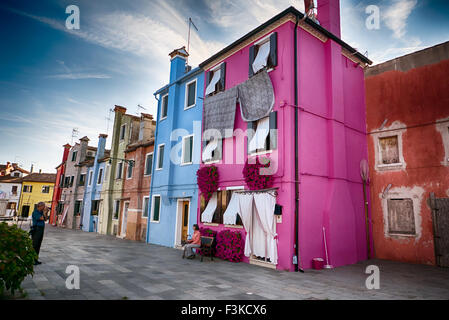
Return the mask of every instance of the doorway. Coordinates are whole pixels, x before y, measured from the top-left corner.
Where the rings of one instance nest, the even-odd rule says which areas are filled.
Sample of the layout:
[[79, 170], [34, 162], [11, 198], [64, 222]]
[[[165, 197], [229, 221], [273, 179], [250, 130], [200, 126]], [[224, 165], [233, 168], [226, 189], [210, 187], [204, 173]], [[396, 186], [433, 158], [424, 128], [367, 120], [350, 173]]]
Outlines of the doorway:
[[121, 230], [121, 236], [124, 237], [126, 236], [127, 222], [127, 218], [129, 206], [129, 202], [125, 202], [124, 205], [122, 217]]
[[189, 208], [190, 202], [188, 201], [182, 201], [182, 223], [181, 240], [186, 241], [188, 237], [188, 231], [189, 213]]
[[177, 212], [176, 223], [174, 247], [180, 247], [183, 241], [187, 240], [189, 235], [189, 226], [190, 204], [190, 199], [177, 199]]
[[22, 217], [26, 218], [27, 217], [29, 216], [29, 211], [30, 207], [29, 205], [25, 205], [23, 206], [22, 207]]
[[449, 198], [436, 198], [434, 193], [430, 193], [430, 206], [432, 210], [432, 214], [434, 237], [434, 245], [436, 262], [437, 266], [444, 267], [449, 267]]

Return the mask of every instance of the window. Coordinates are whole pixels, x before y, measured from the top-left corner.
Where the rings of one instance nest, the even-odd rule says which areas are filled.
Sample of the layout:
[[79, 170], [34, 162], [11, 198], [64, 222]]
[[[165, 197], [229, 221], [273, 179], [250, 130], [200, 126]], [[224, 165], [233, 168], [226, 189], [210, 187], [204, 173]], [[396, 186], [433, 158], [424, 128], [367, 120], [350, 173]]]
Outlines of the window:
[[80, 215], [82, 206], [82, 202], [81, 200], [77, 200], [76, 202], [75, 200], [74, 207], [74, 212], [75, 216]]
[[399, 154], [398, 140], [398, 136], [393, 136], [389, 137], [385, 137], [379, 138], [380, 159], [380, 163], [385, 165], [392, 164], [396, 164], [400, 163]]
[[71, 162], [72, 160], [72, 162], [76, 161], [77, 156], [77, 152], [79, 151], [73, 151], [72, 156]]
[[226, 68], [226, 64], [224, 61], [223, 63], [207, 72], [206, 77], [206, 81], [207, 85], [205, 93], [206, 96], [209, 95], [225, 90], [225, 82]]
[[250, 154], [275, 150], [277, 147], [277, 111], [275, 111], [270, 113], [270, 115], [257, 121], [249, 122], [247, 124], [247, 142], [248, 154]]
[[[221, 190], [217, 191], [217, 205], [214, 212], [211, 223], [222, 224], [223, 224], [223, 215], [225, 212], [228, 206], [232, 196], [232, 190]], [[206, 208], [207, 204], [203, 196], [204, 195], [201, 195], [200, 200], [200, 210], [201, 214]], [[237, 218], [236, 225], [243, 225], [240, 215], [237, 215]]]
[[157, 170], [161, 170], [163, 168], [164, 152], [165, 145], [163, 144], [162, 144], [158, 146], [157, 157], [157, 164], [156, 168]]
[[20, 172], [16, 172], [12, 175], [15, 177], [20, 177]]
[[220, 160], [221, 158], [222, 160], [222, 139], [219, 139], [215, 137], [211, 137], [210, 139], [205, 139], [207, 140], [203, 142], [202, 161], [205, 163], [215, 162]]
[[125, 139], [126, 129], [126, 124], [123, 124], [120, 129], [120, 140], [124, 140]]
[[116, 175], [116, 179], [122, 179], [123, 169], [123, 164], [124, 163], [120, 162], [117, 164]]
[[25, 185], [23, 188], [23, 192], [26, 193], [31, 193], [32, 191], [32, 186], [28, 185]]
[[118, 220], [119, 213], [120, 207], [120, 200], [115, 200], [114, 208], [113, 217], [114, 220]]
[[63, 188], [65, 186], [64, 183], [64, 174], [61, 174], [60, 179], [60, 188]]
[[277, 33], [275, 32], [270, 35], [260, 40], [250, 47], [249, 54], [249, 77], [250, 77], [262, 70], [266, 69], [270, 69], [274, 68], [277, 64]]
[[182, 148], [182, 163], [180, 163], [184, 165], [188, 164], [192, 164], [193, 160], [193, 135], [189, 135], [191, 136], [187, 136], [183, 137]]
[[153, 153], [150, 153], [146, 155], [145, 166], [144, 175], [147, 176], [151, 175], [152, 171], [153, 157]]
[[152, 206], [152, 210], [151, 221], [154, 222], [159, 222], [160, 220], [161, 201], [161, 196], [159, 195], [154, 195], [153, 198]]
[[91, 215], [98, 215], [99, 206], [99, 202], [101, 201], [97, 200], [92, 200], [91, 209]]
[[132, 178], [133, 170], [133, 165], [128, 162], [127, 171], [127, 179], [131, 179]]
[[72, 176], [71, 175], [70, 180], [69, 186], [72, 187], [73, 185], [74, 180], [74, 176]]
[[161, 105], [161, 113], [160, 120], [167, 118], [168, 110], [168, 95], [164, 95], [162, 98]]
[[64, 187], [69, 187], [70, 185], [70, 176], [66, 176], [68, 177], [65, 177], [64, 182]]
[[93, 171], [92, 169], [89, 173], [89, 177], [88, 184], [90, 187], [92, 184], [93, 175]]
[[81, 174], [80, 177], [79, 182], [79, 186], [84, 186], [85, 184], [86, 174]]
[[186, 87], [185, 102], [185, 106], [184, 108], [185, 110], [193, 107], [196, 105], [196, 90], [197, 92], [196, 87], [197, 82], [196, 79], [192, 81], [188, 83], [187, 83]]
[[16, 209], [16, 203], [14, 202], [8, 202], [6, 210], [7, 209], [12, 210]]
[[143, 206], [142, 217], [146, 218], [148, 217], [149, 203], [149, 197], [143, 197]]
[[413, 208], [413, 203], [412, 199], [387, 199], [388, 213], [388, 230], [389, 234], [404, 235], [416, 235], [415, 220]]
[[12, 186], [11, 192], [13, 195], [17, 195], [17, 193], [18, 187], [16, 186]]
[[98, 177], [97, 182], [97, 184], [101, 184], [102, 183], [103, 175], [103, 168], [100, 168]]
[[42, 191], [41, 189], [42, 193], [44, 193], [48, 194], [50, 191], [50, 186], [42, 186]]

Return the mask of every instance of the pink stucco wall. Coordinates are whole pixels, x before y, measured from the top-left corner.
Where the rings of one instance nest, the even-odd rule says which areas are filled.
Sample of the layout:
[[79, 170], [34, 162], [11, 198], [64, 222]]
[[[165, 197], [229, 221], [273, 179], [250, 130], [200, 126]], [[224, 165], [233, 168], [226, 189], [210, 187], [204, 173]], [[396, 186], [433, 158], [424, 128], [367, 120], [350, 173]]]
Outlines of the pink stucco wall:
[[[326, 226], [330, 261], [335, 266], [352, 263], [366, 258], [365, 233], [362, 185], [359, 173], [360, 160], [367, 157], [363, 76], [363, 70], [341, 55], [340, 47], [329, 39], [325, 44], [299, 27], [298, 31], [299, 113], [299, 149], [300, 195], [299, 230], [300, 244], [300, 260], [302, 268], [310, 268], [313, 257], [324, 257], [322, 227]], [[278, 111], [278, 148], [269, 156], [278, 163], [274, 186], [278, 188], [277, 203], [283, 206], [282, 223], [277, 223], [278, 243], [278, 269], [293, 271], [295, 214], [294, 111], [294, 48], [293, 41], [294, 23], [286, 22], [275, 30], [278, 34], [278, 66], [269, 74], [273, 84], [275, 95], [274, 111]], [[220, 176], [220, 188], [245, 185], [242, 174], [243, 164], [246, 159], [246, 139], [234, 138], [225, 139], [223, 143], [223, 159], [227, 159], [233, 152], [234, 164], [217, 164]], [[250, 44], [224, 60], [226, 64], [226, 90], [248, 80], [248, 65]], [[246, 132], [247, 124], [241, 118], [239, 106], [237, 108], [235, 128]], [[235, 164], [237, 150], [244, 154], [244, 160]], [[222, 230], [224, 225], [207, 228]], [[201, 215], [198, 209], [198, 222]]]

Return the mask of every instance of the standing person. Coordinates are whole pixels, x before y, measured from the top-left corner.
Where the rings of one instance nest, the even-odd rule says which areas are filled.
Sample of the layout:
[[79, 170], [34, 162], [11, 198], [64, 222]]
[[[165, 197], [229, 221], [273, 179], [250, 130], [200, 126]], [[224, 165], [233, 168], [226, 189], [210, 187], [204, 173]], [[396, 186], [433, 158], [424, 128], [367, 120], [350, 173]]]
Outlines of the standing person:
[[188, 244], [187, 243], [184, 247], [184, 255], [186, 255], [188, 259], [193, 259], [195, 256], [192, 249], [201, 247], [201, 237], [199, 229], [199, 225], [195, 224], [193, 225], [194, 233], [191, 240], [187, 240]]
[[[33, 230], [32, 233], [32, 237], [33, 247], [39, 257], [39, 253], [44, 234], [45, 222], [48, 218], [47, 214], [49, 210], [46, 206], [44, 202], [39, 202], [36, 207], [32, 214], [32, 226]], [[34, 265], [42, 264], [37, 258]]]

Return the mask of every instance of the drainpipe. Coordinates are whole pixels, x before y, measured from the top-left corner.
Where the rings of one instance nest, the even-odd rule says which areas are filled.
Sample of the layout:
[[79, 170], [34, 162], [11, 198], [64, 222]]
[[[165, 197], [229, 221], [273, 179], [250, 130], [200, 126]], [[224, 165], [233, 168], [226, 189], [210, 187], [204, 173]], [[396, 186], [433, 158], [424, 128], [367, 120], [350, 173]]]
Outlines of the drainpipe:
[[296, 256], [295, 272], [304, 272], [300, 266], [299, 243], [299, 166], [298, 162], [299, 158], [298, 152], [299, 146], [298, 127], [299, 109], [298, 111], [299, 106], [298, 95], [298, 50], [297, 31], [299, 23], [299, 17], [297, 14], [294, 35], [294, 84], [295, 114], [294, 118], [295, 122], [294, 128], [295, 152], [295, 258]]

